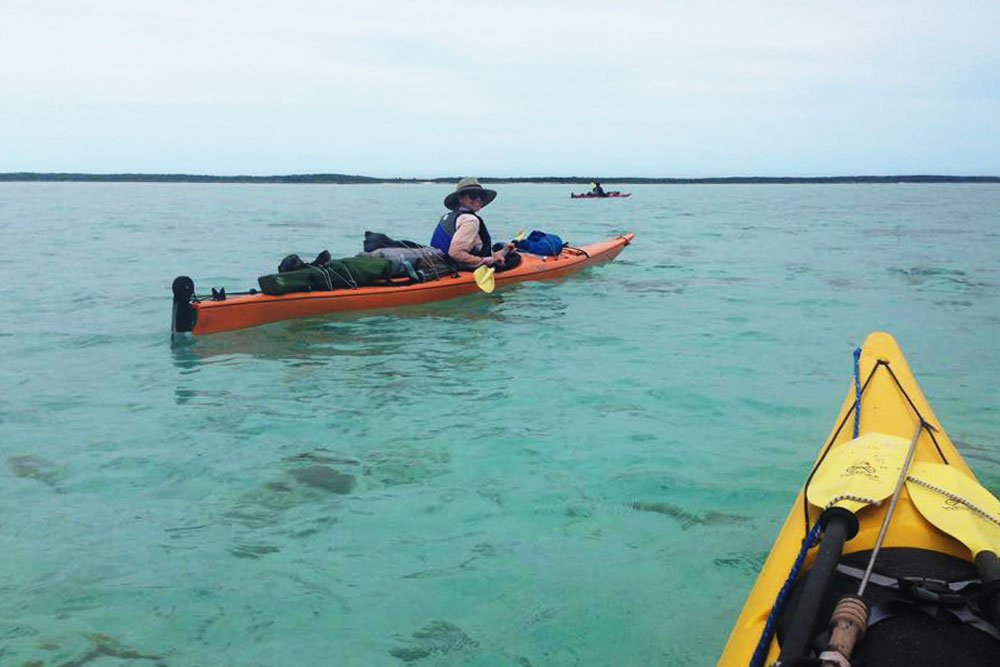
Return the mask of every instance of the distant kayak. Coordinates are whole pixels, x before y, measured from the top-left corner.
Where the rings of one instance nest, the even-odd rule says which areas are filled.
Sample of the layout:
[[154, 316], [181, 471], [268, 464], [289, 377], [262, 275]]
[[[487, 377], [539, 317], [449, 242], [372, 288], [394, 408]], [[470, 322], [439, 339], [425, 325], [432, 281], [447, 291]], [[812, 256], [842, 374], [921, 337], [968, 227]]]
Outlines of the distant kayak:
[[630, 192], [611, 191], [606, 193], [606, 196], [600, 196], [593, 193], [571, 193], [571, 198], [576, 199], [580, 198], [591, 199], [616, 198], [623, 198], [632, 196]]
[[[296, 292], [279, 295], [263, 294], [256, 289], [238, 294], [213, 291], [213, 296], [196, 296], [193, 280], [181, 275], [173, 283], [173, 302], [172, 333], [190, 332], [199, 335], [255, 326], [275, 321], [336, 312], [405, 306], [449, 299], [479, 292], [481, 288], [472, 272], [463, 272], [428, 282], [409, 284], [401, 283], [324, 291]], [[632, 241], [634, 234], [630, 232], [606, 240], [576, 247], [566, 245], [557, 256], [542, 256], [523, 252], [521, 264], [515, 268], [496, 274], [494, 279], [497, 289], [517, 282], [559, 278], [570, 275], [587, 267], [612, 260]]]

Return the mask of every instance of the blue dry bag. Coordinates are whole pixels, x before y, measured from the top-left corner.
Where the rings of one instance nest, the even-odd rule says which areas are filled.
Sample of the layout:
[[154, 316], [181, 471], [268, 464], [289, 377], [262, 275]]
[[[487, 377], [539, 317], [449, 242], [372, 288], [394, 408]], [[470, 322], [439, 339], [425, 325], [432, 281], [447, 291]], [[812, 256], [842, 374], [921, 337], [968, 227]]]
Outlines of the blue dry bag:
[[547, 255], [554, 256], [559, 255], [563, 246], [563, 241], [558, 235], [550, 234], [537, 230], [533, 230], [526, 238], [515, 243], [518, 250], [537, 255]]

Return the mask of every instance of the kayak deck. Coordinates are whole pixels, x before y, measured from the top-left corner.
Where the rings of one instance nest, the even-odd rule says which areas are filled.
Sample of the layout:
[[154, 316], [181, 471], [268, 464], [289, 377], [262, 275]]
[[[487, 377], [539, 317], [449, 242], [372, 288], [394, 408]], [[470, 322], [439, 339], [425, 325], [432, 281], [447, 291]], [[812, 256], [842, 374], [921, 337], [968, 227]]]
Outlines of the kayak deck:
[[[794, 502], [736, 622], [717, 665], [721, 666], [770, 665], [777, 660], [792, 623], [809, 623], [795, 618], [819, 548], [808, 549], [794, 584], [783, 589], [810, 528], [815, 526], [822, 510], [806, 500], [807, 489], [826, 457], [854, 440], [856, 391], [853, 382], [832, 430], [810, 474]], [[913, 463], [926, 462], [944, 464], [975, 480], [973, 473], [946, 434], [916, 382], [895, 340], [888, 333], [874, 332], [866, 338], [857, 364], [861, 387], [858, 434], [883, 434], [904, 439], [908, 447], [917, 433], [913, 451]], [[1000, 643], [988, 634], [963, 623], [917, 618], [911, 611], [874, 626], [870, 617], [868, 634], [855, 649], [855, 656], [872, 664], [939, 664], [947, 653], [949, 665], [982, 664], [982, 655], [990, 656], [990, 664], [1000, 664]], [[904, 485], [896, 504], [873, 571], [877, 573], [951, 581], [977, 578], [969, 548], [930, 523], [917, 509]], [[860, 583], [857, 573], [865, 569], [890, 504], [888, 500], [856, 509], [858, 532], [844, 543], [836, 572], [837, 578], [827, 587], [811, 637], [825, 630], [838, 597], [845, 592], [854, 593]], [[773, 637], [758, 649], [758, 643], [766, 640], [765, 627], [778, 598], [785, 603]], [[885, 591], [867, 594], [875, 600], [887, 597]], [[757, 648], [757, 661], [751, 662]]]
[[[275, 296], [257, 292], [219, 297], [199, 297], [195, 295], [193, 281], [183, 275], [174, 281], [172, 333], [190, 332], [199, 335], [255, 326], [276, 321], [335, 312], [394, 307], [439, 301], [474, 293], [479, 290], [472, 272], [462, 272], [457, 275], [421, 283], [385, 285], [327, 291], [299, 292]], [[593, 265], [613, 260], [635, 236], [632, 232], [606, 240], [578, 247], [564, 247], [558, 256], [541, 256], [523, 253], [520, 265], [508, 271], [495, 273], [494, 280], [497, 288], [518, 282], [561, 278]]]

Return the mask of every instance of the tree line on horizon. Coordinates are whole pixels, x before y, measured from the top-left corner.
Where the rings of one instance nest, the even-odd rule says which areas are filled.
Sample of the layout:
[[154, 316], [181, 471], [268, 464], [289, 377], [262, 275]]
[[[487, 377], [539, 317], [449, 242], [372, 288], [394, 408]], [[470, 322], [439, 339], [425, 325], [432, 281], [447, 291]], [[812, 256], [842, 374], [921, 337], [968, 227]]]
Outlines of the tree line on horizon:
[[[0, 173], [0, 181], [13, 182], [98, 182], [175, 183], [277, 183], [300, 184], [393, 184], [438, 183], [453, 184], [462, 178], [456, 176], [427, 178], [383, 178], [342, 174], [311, 174], [256, 176], [243, 175], [227, 176], [187, 174], [146, 174], [132, 173], [110, 174], [23, 172]], [[860, 175], [855, 176], [807, 177], [730, 177], [684, 178], [611, 177], [599, 178], [603, 184], [773, 184], [878, 183], [1000, 183], [1000, 176], [896, 175], [882, 176]], [[594, 177], [548, 177], [480, 177], [481, 183], [590, 184]]]

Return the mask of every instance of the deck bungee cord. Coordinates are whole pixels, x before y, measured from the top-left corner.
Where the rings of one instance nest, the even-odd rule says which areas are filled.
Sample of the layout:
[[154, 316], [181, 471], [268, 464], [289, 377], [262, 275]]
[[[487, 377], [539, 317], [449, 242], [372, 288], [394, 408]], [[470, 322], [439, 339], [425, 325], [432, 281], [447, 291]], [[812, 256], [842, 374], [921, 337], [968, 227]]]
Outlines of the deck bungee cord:
[[853, 368], [855, 392], [855, 402], [853, 411], [854, 415], [853, 437], [856, 438], [859, 436], [860, 426], [860, 407], [862, 391], [860, 381], [860, 359], [862, 351], [862, 347], [856, 347], [853, 353]]
[[812, 529], [808, 531], [807, 535], [790, 571], [787, 576], [769, 613], [763, 630], [749, 662], [749, 667], [762, 667], [767, 655], [779, 619], [788, 595], [794, 583], [800, 568], [808, 551], [819, 539], [819, 533], [822, 527], [818, 518]]

